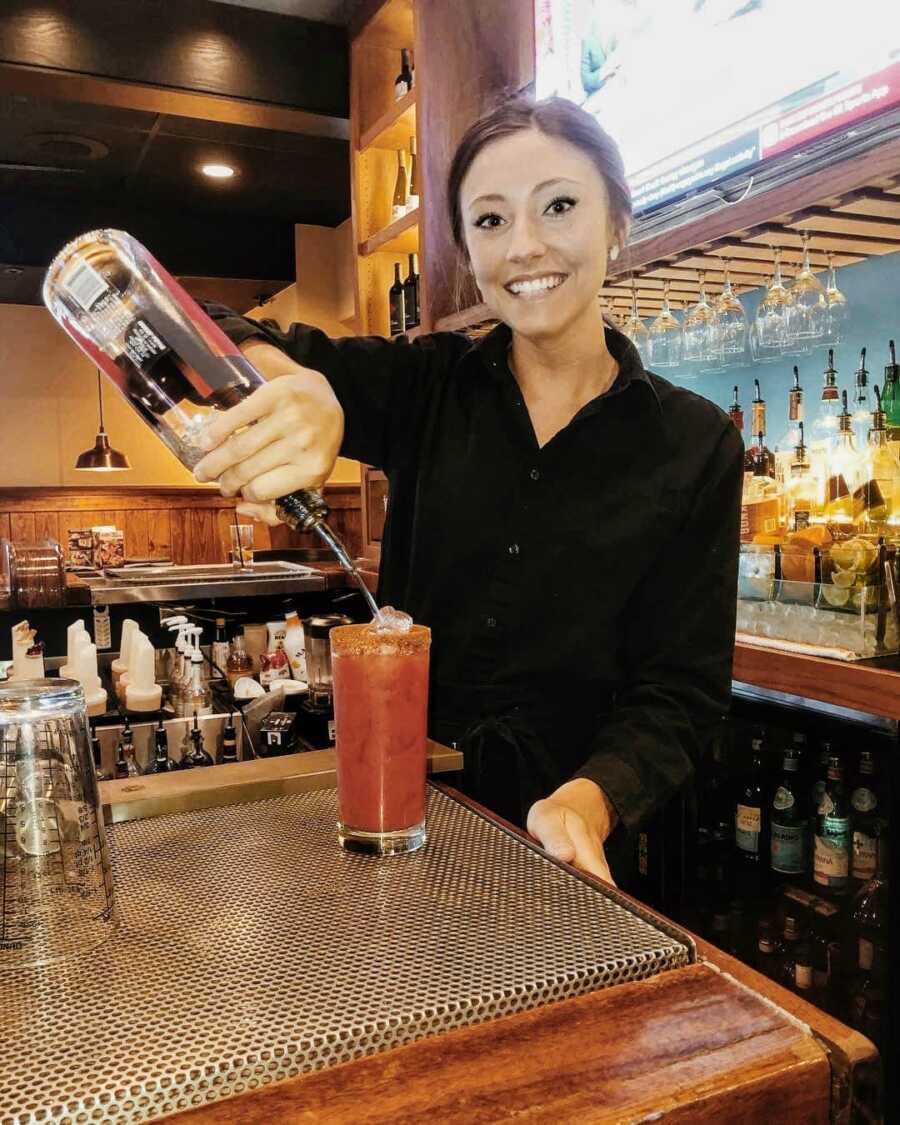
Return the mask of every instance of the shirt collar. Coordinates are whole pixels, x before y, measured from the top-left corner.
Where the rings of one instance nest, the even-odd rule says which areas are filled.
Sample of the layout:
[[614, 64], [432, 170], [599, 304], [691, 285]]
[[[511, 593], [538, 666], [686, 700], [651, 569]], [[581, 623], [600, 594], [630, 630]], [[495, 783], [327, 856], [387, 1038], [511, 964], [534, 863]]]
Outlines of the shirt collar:
[[[632, 383], [644, 386], [650, 393], [661, 414], [662, 406], [657, 391], [644, 366], [637, 349], [630, 339], [616, 328], [604, 321], [605, 339], [608, 350], [619, 365], [619, 371], [615, 381], [606, 394], [616, 394], [622, 392]], [[470, 354], [478, 355], [494, 377], [503, 376], [508, 370], [508, 349], [512, 340], [512, 332], [508, 325], [501, 322], [495, 328], [472, 344]]]

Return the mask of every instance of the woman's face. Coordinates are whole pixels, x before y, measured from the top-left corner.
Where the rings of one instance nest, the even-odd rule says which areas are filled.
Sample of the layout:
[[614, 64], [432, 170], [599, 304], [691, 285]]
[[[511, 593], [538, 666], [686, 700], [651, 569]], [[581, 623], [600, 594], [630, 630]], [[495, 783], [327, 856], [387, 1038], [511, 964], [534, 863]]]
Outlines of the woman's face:
[[587, 154], [569, 143], [531, 128], [488, 144], [474, 160], [461, 185], [460, 200], [466, 243], [474, 275], [485, 302], [515, 331], [528, 338], [546, 340], [559, 337], [589, 311], [599, 313], [597, 296], [605, 281], [608, 252], [614, 238], [605, 182]]

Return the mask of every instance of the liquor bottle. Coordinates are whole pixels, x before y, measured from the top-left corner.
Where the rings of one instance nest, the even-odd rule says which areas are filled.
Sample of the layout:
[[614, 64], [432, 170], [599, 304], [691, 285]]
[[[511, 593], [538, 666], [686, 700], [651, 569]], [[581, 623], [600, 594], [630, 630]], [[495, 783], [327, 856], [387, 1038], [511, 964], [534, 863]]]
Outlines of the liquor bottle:
[[776, 473], [775, 458], [771, 451], [766, 447], [765, 440], [767, 431], [766, 418], [767, 405], [761, 394], [759, 379], [754, 380], [755, 395], [752, 401], [751, 432], [756, 439], [756, 444], [753, 448], [753, 471], [755, 475], [769, 477], [774, 480]]
[[827, 781], [829, 761], [834, 750], [831, 741], [822, 741], [817, 768], [811, 790], [811, 819], [815, 828], [815, 819], [825, 791]]
[[840, 396], [837, 385], [837, 371], [834, 367], [834, 353], [831, 347], [828, 351], [828, 362], [824, 372], [824, 381], [818, 413], [812, 424], [812, 444], [817, 451], [827, 450], [835, 440], [839, 428]]
[[872, 992], [878, 992], [886, 963], [888, 944], [889, 892], [889, 877], [888, 864], [889, 840], [887, 828], [883, 827], [877, 841], [877, 857], [875, 874], [858, 892], [852, 903], [849, 916], [853, 959], [857, 969], [857, 976], [850, 989], [850, 1023], [861, 1030], [865, 1030], [865, 1012]]
[[860, 450], [865, 450], [868, 439], [868, 435], [872, 420], [872, 408], [870, 403], [868, 387], [868, 377], [869, 373], [865, 366], [866, 350], [864, 346], [861, 350], [859, 365], [855, 374], [855, 382], [853, 396], [852, 420], [855, 446]]
[[161, 716], [154, 731], [154, 744], [155, 750], [153, 764], [148, 772], [160, 774], [174, 771], [179, 768], [169, 755], [167, 731]]
[[851, 809], [852, 845], [851, 876], [854, 880], [866, 882], [874, 877], [876, 872], [877, 844], [882, 812], [879, 808], [879, 788], [876, 777], [874, 757], [872, 751], [862, 750], [860, 756], [858, 773], [851, 787]]
[[214, 761], [205, 749], [202, 731], [199, 726], [198, 715], [195, 711], [193, 718], [193, 725], [189, 732], [190, 748], [186, 756], [182, 757], [181, 768], [185, 769], [205, 767], [214, 765]]
[[862, 523], [864, 530], [874, 534], [881, 530], [888, 530], [884, 527], [897, 513], [900, 496], [900, 464], [889, 443], [886, 418], [879, 388], [874, 386], [876, 408], [871, 417], [872, 426], [870, 430], [863, 460], [862, 478], [863, 482], [854, 495], [854, 514]]
[[126, 716], [116, 750], [115, 769], [115, 775], [116, 779], [141, 776], [141, 771], [137, 763], [132, 733], [129, 722]]
[[764, 739], [760, 733], [751, 740], [751, 768], [737, 800], [735, 812], [735, 834], [736, 856], [741, 866], [738, 876], [739, 889], [743, 891], [743, 898], [754, 899], [760, 896], [764, 888], [764, 868], [768, 854], [767, 821], [767, 802], [765, 794], [764, 753]]
[[779, 438], [774, 447], [775, 452], [789, 456], [793, 453], [800, 440], [801, 432], [799, 428], [805, 421], [804, 396], [803, 389], [800, 384], [799, 369], [795, 364], [793, 368], [793, 384], [789, 390], [788, 419], [787, 427], [783, 435]]
[[794, 977], [792, 983], [793, 990], [805, 999], [815, 1003], [816, 997], [814, 982], [814, 974], [812, 960], [812, 950], [810, 942], [806, 940], [801, 940], [796, 949], [794, 964]]
[[812, 930], [810, 938], [810, 956], [813, 978], [813, 989], [811, 999], [820, 1007], [826, 1010], [831, 1010], [832, 996], [832, 982], [830, 936], [826, 920], [815, 913], [812, 920]]
[[413, 135], [410, 139], [410, 157], [409, 188], [408, 209], [412, 210], [419, 207], [420, 202], [419, 177], [419, 166], [416, 148], [416, 139]]
[[211, 648], [211, 657], [213, 665], [211, 678], [220, 679], [224, 678], [229, 652], [229, 646], [225, 628], [225, 619], [220, 617], [215, 619], [215, 633]]
[[250, 656], [245, 650], [243, 628], [241, 628], [234, 638], [226, 665], [226, 673], [229, 684], [233, 688], [238, 678], [252, 675], [253, 664]]
[[234, 723], [233, 716], [230, 712], [222, 729], [222, 746], [220, 760], [222, 764], [234, 763], [238, 761], [237, 740], [236, 729]]
[[791, 747], [784, 752], [781, 777], [772, 799], [771, 816], [771, 869], [778, 874], [792, 876], [803, 876], [807, 868], [807, 843], [808, 821], [806, 806], [800, 782], [800, 753]]
[[793, 989], [795, 981], [795, 970], [798, 952], [803, 938], [803, 930], [799, 915], [789, 912], [785, 915], [782, 939], [782, 946], [778, 966], [778, 981], [786, 988]]
[[895, 345], [894, 340], [889, 340], [889, 347], [890, 362], [885, 366], [883, 387], [881, 397], [883, 410], [885, 414], [887, 435], [889, 441], [900, 441], [900, 367], [896, 360]]
[[821, 888], [834, 895], [845, 895], [850, 887], [850, 858], [851, 844], [850, 803], [843, 780], [843, 769], [840, 757], [833, 753], [829, 759], [828, 771], [825, 789], [817, 811], [814, 858], [814, 881]]
[[405, 329], [405, 312], [404, 289], [400, 274], [400, 263], [394, 263], [394, 281], [389, 291], [390, 329], [390, 335], [402, 334]]
[[809, 458], [804, 438], [804, 424], [802, 420], [798, 424], [799, 439], [794, 451], [785, 485], [786, 520], [788, 531], [798, 531], [808, 527], [815, 517], [821, 513], [822, 506], [820, 498], [819, 482]]
[[773, 924], [768, 920], [764, 920], [759, 923], [758, 929], [755, 965], [757, 970], [773, 980], [779, 980], [779, 971], [781, 948]]
[[405, 48], [401, 50], [401, 69], [395, 81], [394, 88], [395, 100], [399, 100], [405, 96], [413, 87], [414, 80], [412, 70], [410, 64], [410, 50]]
[[733, 399], [731, 404], [728, 409], [728, 414], [738, 431], [743, 435], [744, 425], [744, 413], [739, 401], [739, 388], [736, 384], [733, 388]]
[[881, 1047], [883, 1008], [883, 996], [886, 991], [887, 950], [884, 945], [861, 942], [859, 948], [857, 968], [849, 983], [847, 990], [847, 1009], [845, 1018], [847, 1023], [874, 1041], [877, 1046]]
[[90, 738], [92, 755], [97, 782], [110, 780], [110, 775], [103, 770], [102, 763], [102, 753], [100, 741], [97, 732], [96, 727], [94, 723], [90, 723]]
[[826, 455], [826, 470], [824, 504], [824, 511], [829, 522], [852, 525], [854, 510], [854, 493], [859, 486], [863, 468], [860, 456], [855, 447], [852, 428], [852, 418], [848, 408], [847, 391], [841, 391], [842, 408], [839, 418], [838, 433], [834, 444]]
[[417, 256], [414, 252], [408, 255], [408, 274], [403, 284], [404, 304], [405, 330], [418, 326], [420, 322], [419, 295], [419, 276], [417, 268]]
[[406, 213], [408, 207], [409, 185], [404, 155], [403, 151], [397, 150], [398, 165], [392, 202], [392, 221], [402, 218]]
[[190, 679], [189, 688], [184, 701], [186, 714], [194, 714], [207, 715], [212, 713], [212, 696], [204, 665], [204, 658], [199, 647], [199, 634], [196, 638], [197, 645], [190, 654]]

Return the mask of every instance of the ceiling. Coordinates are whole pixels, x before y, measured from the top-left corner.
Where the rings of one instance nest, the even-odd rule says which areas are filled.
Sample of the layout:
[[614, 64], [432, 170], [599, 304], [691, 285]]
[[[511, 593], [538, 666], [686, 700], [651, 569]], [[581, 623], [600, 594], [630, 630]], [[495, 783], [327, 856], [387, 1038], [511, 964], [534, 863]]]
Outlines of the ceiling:
[[[39, 277], [60, 246], [77, 234], [97, 226], [113, 226], [128, 230], [146, 243], [175, 274], [267, 280], [263, 292], [294, 280], [293, 227], [297, 222], [335, 227], [350, 215], [349, 151], [346, 138], [236, 124], [221, 121], [43, 96], [14, 90], [0, 94], [0, 302], [37, 303]], [[345, 0], [215, 0], [206, 10], [228, 8], [265, 9], [262, 21], [294, 16], [333, 23], [344, 22], [352, 5]], [[212, 180], [199, 173], [200, 165], [210, 162], [228, 163], [237, 171], [231, 180]], [[318, 106], [294, 104], [294, 108], [319, 113]]]

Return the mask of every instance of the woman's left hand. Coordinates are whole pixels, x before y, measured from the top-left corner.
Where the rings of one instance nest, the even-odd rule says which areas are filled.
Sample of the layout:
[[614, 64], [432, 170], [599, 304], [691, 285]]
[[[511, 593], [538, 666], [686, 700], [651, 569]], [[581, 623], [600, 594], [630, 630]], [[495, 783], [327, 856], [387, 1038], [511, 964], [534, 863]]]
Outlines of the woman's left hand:
[[532, 805], [527, 817], [527, 829], [551, 855], [615, 885], [604, 853], [604, 843], [617, 822], [617, 814], [608, 797], [596, 783], [586, 778], [575, 778], [565, 783], [550, 795]]

